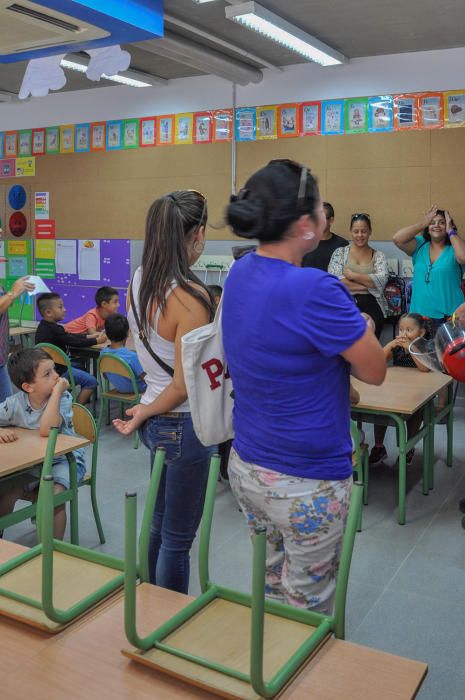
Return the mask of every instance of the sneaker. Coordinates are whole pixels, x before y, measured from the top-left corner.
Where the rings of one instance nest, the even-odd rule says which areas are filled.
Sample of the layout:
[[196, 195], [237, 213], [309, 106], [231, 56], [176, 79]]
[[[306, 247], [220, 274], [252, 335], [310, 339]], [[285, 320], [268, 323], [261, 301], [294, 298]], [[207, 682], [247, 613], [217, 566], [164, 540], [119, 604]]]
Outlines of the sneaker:
[[[406, 457], [406, 465], [407, 467], [411, 465], [412, 463], [415, 452], [415, 448], [413, 448], [407, 452]], [[398, 469], [399, 465], [399, 458], [398, 456], [395, 464], [395, 468]]]
[[369, 457], [369, 464], [374, 464], [384, 460], [387, 456], [387, 452], [384, 445], [380, 446], [375, 446], [371, 450]]

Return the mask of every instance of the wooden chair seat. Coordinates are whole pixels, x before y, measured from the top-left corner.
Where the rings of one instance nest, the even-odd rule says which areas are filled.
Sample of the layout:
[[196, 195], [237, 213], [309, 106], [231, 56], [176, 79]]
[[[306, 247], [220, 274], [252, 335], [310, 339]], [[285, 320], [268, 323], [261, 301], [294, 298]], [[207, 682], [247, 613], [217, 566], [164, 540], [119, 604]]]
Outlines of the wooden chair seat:
[[112, 389], [105, 392], [105, 396], [109, 398], [122, 400], [125, 401], [136, 401], [137, 397], [135, 393], [126, 393], [120, 392], [116, 389]]

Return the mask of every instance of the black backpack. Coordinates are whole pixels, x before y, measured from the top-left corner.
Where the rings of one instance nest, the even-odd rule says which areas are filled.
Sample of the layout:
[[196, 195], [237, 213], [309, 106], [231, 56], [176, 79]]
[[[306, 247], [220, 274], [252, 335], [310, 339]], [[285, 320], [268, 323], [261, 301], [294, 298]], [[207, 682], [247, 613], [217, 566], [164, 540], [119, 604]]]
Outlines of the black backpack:
[[399, 316], [405, 312], [406, 308], [406, 291], [404, 279], [398, 275], [390, 274], [384, 290], [384, 295], [388, 309], [388, 316]]

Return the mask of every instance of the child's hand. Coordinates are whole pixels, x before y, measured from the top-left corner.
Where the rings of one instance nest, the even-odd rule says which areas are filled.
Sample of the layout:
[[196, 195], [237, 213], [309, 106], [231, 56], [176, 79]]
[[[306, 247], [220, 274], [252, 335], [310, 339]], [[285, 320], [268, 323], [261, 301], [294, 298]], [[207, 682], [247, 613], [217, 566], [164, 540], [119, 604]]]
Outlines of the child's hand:
[[54, 387], [53, 391], [61, 395], [63, 393], [70, 388], [70, 385], [67, 379], [63, 377], [59, 377]]
[[107, 342], [107, 337], [105, 333], [101, 333], [96, 335], [96, 344], [102, 344]]
[[13, 430], [9, 429], [3, 429], [5, 430], [0, 430], [0, 442], [3, 443], [10, 443], [18, 440], [18, 436], [17, 435]]
[[408, 338], [404, 336], [397, 336], [396, 341], [396, 343], [397, 347], [401, 347], [402, 348], [407, 352], [410, 345], [410, 342]]

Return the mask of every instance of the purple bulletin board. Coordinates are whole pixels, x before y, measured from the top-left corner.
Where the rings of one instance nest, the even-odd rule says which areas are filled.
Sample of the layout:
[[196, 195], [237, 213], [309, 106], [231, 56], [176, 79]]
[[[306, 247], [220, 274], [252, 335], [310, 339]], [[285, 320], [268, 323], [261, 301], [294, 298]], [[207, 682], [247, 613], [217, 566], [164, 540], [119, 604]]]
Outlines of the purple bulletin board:
[[101, 274], [102, 284], [106, 284], [111, 286], [128, 288], [131, 274], [130, 249], [130, 240], [108, 239], [101, 240]]

